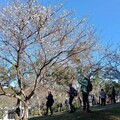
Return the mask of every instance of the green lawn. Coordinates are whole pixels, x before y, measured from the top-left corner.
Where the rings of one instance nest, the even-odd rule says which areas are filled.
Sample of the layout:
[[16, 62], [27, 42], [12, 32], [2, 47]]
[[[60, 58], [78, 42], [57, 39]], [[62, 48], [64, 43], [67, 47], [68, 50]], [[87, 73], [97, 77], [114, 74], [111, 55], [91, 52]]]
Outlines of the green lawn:
[[30, 118], [29, 120], [120, 120], [120, 107], [116, 107], [118, 108], [111, 108], [104, 110], [94, 111], [91, 113], [84, 113], [80, 110], [78, 110], [74, 113], [62, 112], [64, 113], [58, 113], [51, 116], [47, 116], [39, 117]]

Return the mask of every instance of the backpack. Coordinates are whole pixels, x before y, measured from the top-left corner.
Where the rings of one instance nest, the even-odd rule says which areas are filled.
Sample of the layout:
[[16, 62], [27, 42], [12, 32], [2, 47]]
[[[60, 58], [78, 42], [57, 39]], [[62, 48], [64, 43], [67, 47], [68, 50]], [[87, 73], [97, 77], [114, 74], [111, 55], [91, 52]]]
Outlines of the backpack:
[[91, 92], [93, 88], [92, 83], [91, 84], [90, 80], [88, 80], [88, 85], [87, 86], [88, 92]]
[[73, 87], [73, 92], [74, 96], [77, 96], [78, 94], [77, 90], [74, 88]]

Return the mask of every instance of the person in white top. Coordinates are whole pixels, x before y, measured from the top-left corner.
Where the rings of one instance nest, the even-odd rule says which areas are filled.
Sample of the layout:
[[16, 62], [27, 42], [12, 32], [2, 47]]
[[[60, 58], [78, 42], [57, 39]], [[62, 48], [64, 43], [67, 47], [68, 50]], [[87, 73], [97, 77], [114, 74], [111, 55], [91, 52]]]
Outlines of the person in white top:
[[106, 94], [102, 88], [100, 94], [101, 101], [101, 105], [104, 105], [105, 107], [106, 103]]

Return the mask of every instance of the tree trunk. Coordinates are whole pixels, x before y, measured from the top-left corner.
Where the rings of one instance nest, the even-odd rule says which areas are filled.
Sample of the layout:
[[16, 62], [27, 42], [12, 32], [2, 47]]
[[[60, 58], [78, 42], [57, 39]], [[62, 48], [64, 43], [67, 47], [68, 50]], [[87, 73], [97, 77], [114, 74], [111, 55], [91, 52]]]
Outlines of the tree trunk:
[[24, 111], [19, 113], [21, 114], [18, 114], [16, 111], [15, 114], [15, 120], [28, 120], [28, 106], [27, 101], [25, 105], [24, 103], [24, 107], [23, 110], [22, 109], [20, 106], [20, 111], [21, 111]]
[[21, 120], [20, 116], [18, 116], [15, 112], [15, 120]]
[[28, 120], [28, 107], [27, 102], [24, 106], [23, 115], [22, 120]]

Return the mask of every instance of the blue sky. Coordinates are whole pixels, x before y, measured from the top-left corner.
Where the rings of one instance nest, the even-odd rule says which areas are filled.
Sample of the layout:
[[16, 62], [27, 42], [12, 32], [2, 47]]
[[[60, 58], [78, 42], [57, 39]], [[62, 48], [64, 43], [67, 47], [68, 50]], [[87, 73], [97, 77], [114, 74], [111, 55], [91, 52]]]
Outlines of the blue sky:
[[[101, 36], [101, 40], [104, 44], [109, 42], [109, 41], [113, 43], [115, 46], [118, 45], [118, 44], [120, 40], [120, 0], [39, 0], [41, 4], [46, 6], [46, 5], [50, 4], [55, 5], [59, 3], [64, 3], [64, 8], [70, 10], [68, 9], [72, 9], [76, 11], [76, 12], [75, 16], [79, 18], [83, 16], [87, 16], [90, 21], [90, 24], [94, 24], [98, 32], [99, 35], [99, 32]], [[0, 3], [4, 3], [5, 0], [0, 0]]]
[[65, 1], [61, 0], [39, 0], [43, 5], [47, 5], [49, 3], [54, 4], [62, 2], [65, 4], [64, 7], [65, 8], [69, 10], [70, 9], [72, 9], [76, 11], [76, 16], [79, 18], [83, 16], [87, 16], [90, 21], [90, 24], [94, 24], [98, 32], [99, 35], [100, 33], [102, 43], [104, 44], [108, 44], [106, 43], [110, 42], [115, 45], [115, 46], [119, 44], [120, 38], [120, 0], [63, 0]]

